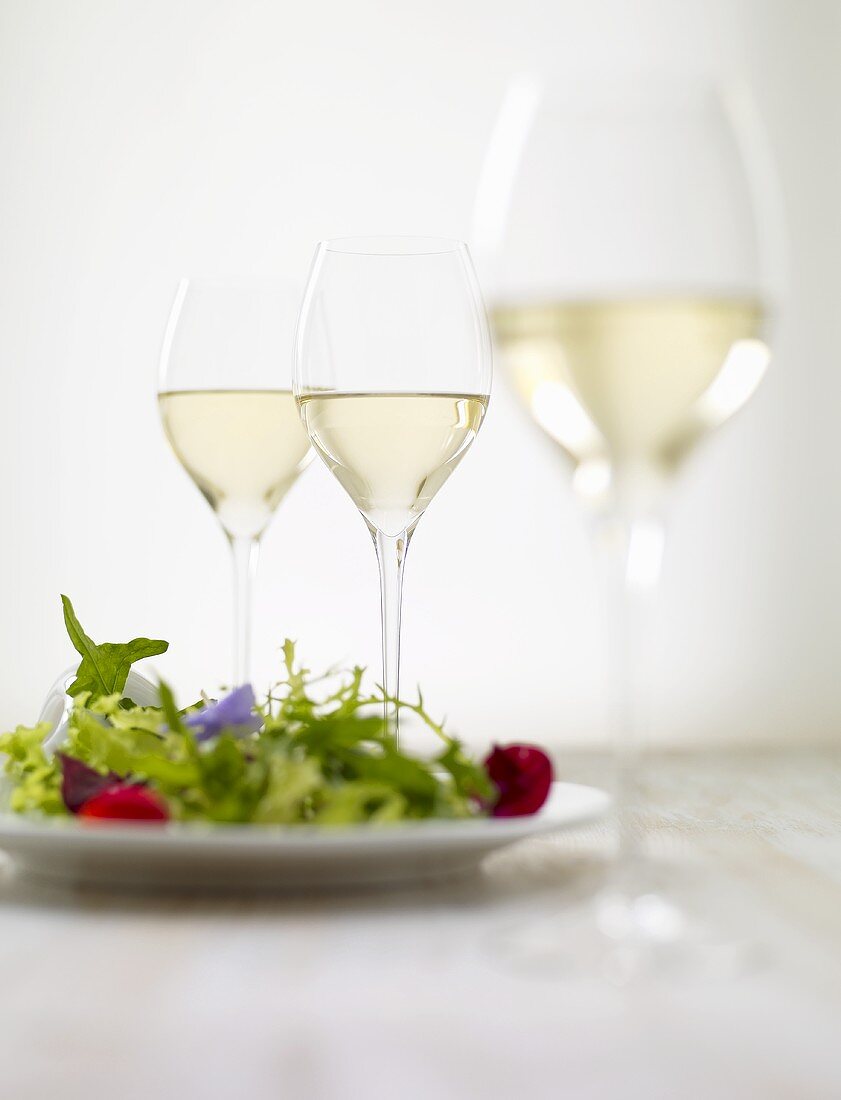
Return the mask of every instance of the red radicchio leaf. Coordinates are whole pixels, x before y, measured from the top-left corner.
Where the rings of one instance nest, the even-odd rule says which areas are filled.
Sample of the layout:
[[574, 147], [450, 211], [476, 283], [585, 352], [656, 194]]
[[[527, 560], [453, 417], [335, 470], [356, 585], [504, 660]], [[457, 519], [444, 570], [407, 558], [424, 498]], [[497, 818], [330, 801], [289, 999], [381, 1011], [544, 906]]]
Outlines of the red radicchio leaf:
[[96, 794], [84, 803], [79, 811], [79, 816], [87, 818], [156, 821], [166, 821], [169, 817], [168, 809], [162, 800], [153, 792], [146, 787], [135, 784], [123, 784], [117, 783]]
[[498, 790], [498, 798], [490, 810], [493, 817], [509, 817], [533, 814], [541, 808], [549, 794], [553, 777], [552, 763], [544, 751], [534, 746], [513, 744], [506, 746], [495, 746], [483, 764], [491, 780]]
[[120, 782], [120, 777], [113, 772], [104, 775], [89, 767], [77, 759], [62, 752], [57, 752], [62, 770], [61, 794], [67, 809], [74, 814], [79, 812], [84, 803], [104, 790]]

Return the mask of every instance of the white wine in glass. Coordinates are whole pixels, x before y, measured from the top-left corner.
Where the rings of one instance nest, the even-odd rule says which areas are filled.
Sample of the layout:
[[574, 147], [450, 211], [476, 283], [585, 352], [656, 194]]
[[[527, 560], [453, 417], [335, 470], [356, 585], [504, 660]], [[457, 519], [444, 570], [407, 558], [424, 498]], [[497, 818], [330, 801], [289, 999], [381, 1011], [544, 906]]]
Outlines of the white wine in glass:
[[218, 517], [226, 533], [232, 538], [258, 538], [266, 528], [279, 504], [307, 464], [310, 442], [301, 430], [298, 412], [291, 390], [197, 390], [193, 391], [167, 391], [159, 394], [160, 412], [165, 431], [175, 453]]
[[300, 402], [301, 416], [314, 447], [374, 530], [393, 536], [412, 529], [433, 498], [460, 461], [477, 435], [487, 408], [487, 396], [438, 393], [333, 393], [304, 395]]
[[385, 728], [397, 737], [402, 583], [406, 551], [422, 514], [469, 449], [481, 427], [488, 405], [492, 365], [489, 327], [469, 253], [463, 242], [412, 237], [375, 237], [321, 242], [317, 249], [298, 324], [293, 385], [304, 425], [314, 448], [358, 508], [373, 539], [380, 571]]
[[675, 297], [574, 300], [532, 304], [496, 305], [492, 312], [493, 326], [509, 379], [536, 422], [584, 472], [576, 478], [576, 488], [586, 491], [589, 474], [629, 460], [648, 462], [666, 472], [675, 467], [700, 437], [729, 418], [752, 394], [767, 368], [771, 353], [761, 339], [765, 311], [759, 301], [751, 298]]
[[213, 509], [231, 545], [234, 567], [234, 685], [250, 681], [251, 600], [260, 539], [280, 503], [313, 456], [291, 390], [291, 355], [298, 296], [294, 287], [253, 287], [182, 279], [170, 316], [161, 357], [158, 398], [161, 421], [174, 453]]

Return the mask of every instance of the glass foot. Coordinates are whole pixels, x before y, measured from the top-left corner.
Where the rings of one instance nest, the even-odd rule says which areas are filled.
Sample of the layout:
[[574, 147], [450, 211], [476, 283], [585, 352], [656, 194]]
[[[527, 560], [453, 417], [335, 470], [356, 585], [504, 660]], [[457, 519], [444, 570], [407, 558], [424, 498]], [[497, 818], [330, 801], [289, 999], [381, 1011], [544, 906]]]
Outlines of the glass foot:
[[761, 968], [767, 956], [761, 945], [728, 911], [726, 882], [712, 882], [694, 870], [690, 887], [680, 882], [664, 886], [657, 875], [637, 876], [632, 888], [628, 880], [611, 882], [588, 900], [572, 900], [552, 913], [496, 931], [488, 947], [499, 963], [539, 977], [596, 977], [621, 986], [641, 980], [660, 979], [696, 982], [727, 982]]

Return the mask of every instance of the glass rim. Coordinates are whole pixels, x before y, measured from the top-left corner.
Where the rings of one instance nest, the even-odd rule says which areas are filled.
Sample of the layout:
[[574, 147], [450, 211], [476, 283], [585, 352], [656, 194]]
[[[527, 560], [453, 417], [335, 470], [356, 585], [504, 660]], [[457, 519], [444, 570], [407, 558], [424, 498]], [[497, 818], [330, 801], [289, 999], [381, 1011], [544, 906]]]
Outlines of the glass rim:
[[416, 235], [374, 235], [370, 236], [354, 236], [326, 239], [319, 242], [317, 250], [329, 253], [377, 258], [416, 257], [453, 254], [467, 251], [467, 243], [456, 238], [431, 237]]
[[289, 276], [272, 276], [252, 278], [246, 275], [182, 274], [178, 280], [177, 293], [191, 291], [214, 291], [244, 293], [286, 293], [293, 289], [300, 294], [302, 289], [301, 281]]
[[652, 99], [668, 108], [669, 104], [661, 95], [665, 91], [686, 97], [725, 99], [735, 90], [753, 89], [751, 85], [737, 73], [691, 70], [669, 67], [627, 67], [602, 71], [571, 71], [561, 74], [554, 73], [543, 66], [536, 65], [522, 69], [513, 74], [506, 87], [525, 87], [534, 89], [549, 101], [558, 98], [584, 104], [595, 95], [597, 99], [612, 99], [625, 97]]

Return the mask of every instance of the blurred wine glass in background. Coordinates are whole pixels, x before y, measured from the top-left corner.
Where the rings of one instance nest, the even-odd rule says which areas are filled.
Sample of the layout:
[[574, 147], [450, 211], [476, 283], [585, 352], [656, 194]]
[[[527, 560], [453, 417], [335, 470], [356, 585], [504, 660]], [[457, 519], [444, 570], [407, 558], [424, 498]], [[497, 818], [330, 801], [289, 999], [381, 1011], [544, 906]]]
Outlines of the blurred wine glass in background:
[[620, 780], [617, 789], [621, 853], [614, 884], [597, 900], [595, 928], [624, 949], [685, 942], [688, 926], [679, 906], [647, 880], [629, 816], [637, 773], [639, 662], [645, 635], [645, 606], [658, 581], [664, 543], [664, 507], [681, 464], [706, 435], [733, 416], [755, 392], [770, 362], [769, 327], [779, 307], [781, 241], [774, 178], [748, 90], [698, 78], [640, 76], [557, 83], [524, 76], [509, 87], [486, 154], [476, 200], [474, 238], [502, 370], [537, 425], [554, 441], [569, 461], [573, 490], [588, 512], [610, 602], [612, 715]]

